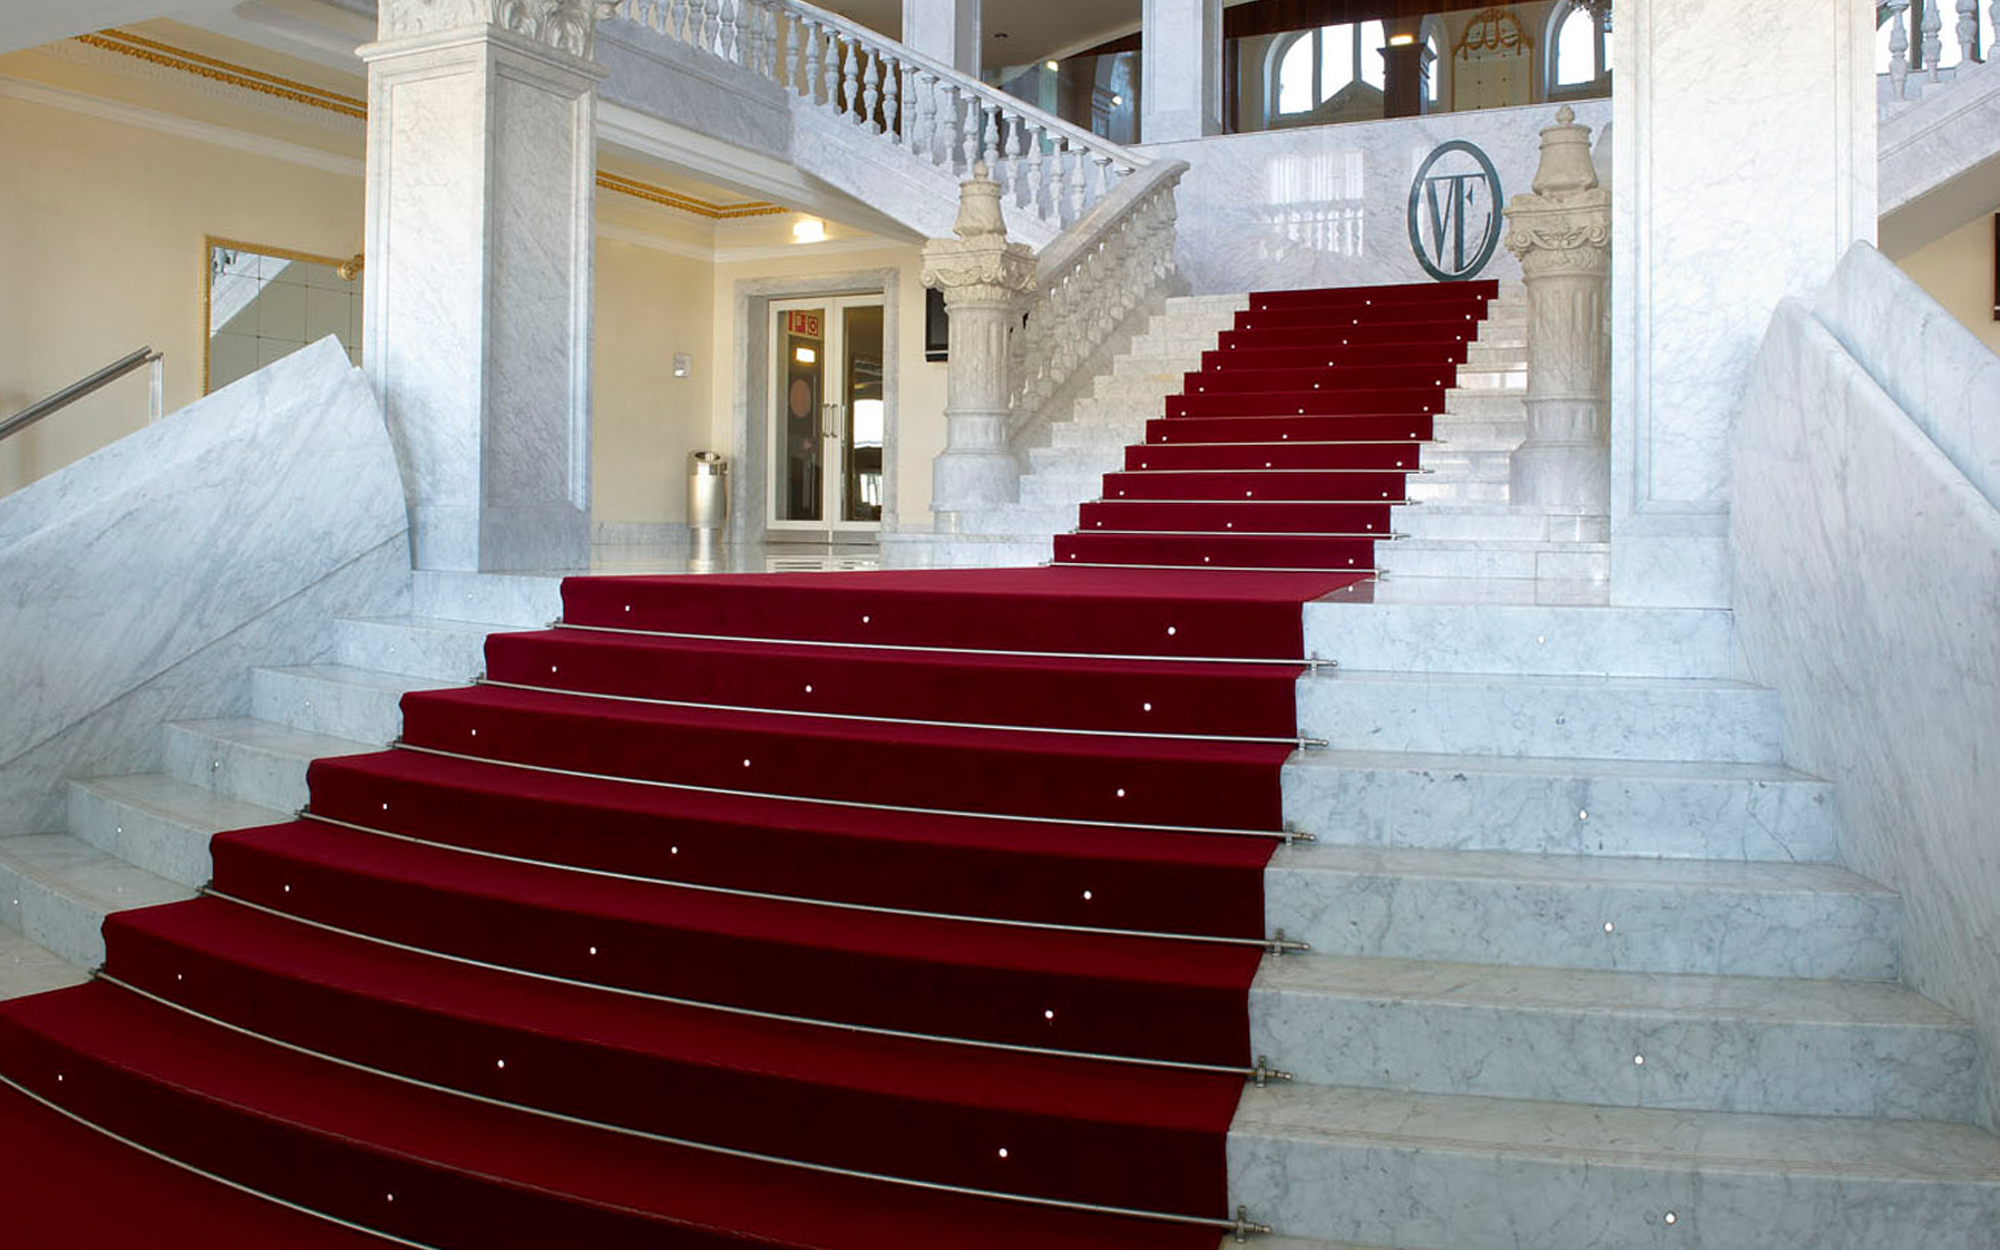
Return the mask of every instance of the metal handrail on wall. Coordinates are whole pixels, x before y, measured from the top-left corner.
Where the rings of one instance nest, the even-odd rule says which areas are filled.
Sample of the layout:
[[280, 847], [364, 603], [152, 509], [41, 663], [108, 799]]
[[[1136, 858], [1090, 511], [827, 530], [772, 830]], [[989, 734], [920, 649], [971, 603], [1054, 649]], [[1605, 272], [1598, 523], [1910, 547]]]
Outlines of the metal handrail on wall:
[[144, 366], [152, 366], [152, 383], [149, 401], [149, 421], [158, 421], [162, 410], [162, 354], [147, 346], [137, 350], [50, 395], [0, 423], [0, 441], [34, 424], [55, 412]]

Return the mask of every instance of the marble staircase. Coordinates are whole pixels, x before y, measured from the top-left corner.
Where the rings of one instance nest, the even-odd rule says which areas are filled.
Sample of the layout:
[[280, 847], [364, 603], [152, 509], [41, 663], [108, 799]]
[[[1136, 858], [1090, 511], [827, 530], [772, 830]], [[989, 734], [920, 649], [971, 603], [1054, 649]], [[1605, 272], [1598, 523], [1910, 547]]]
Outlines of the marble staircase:
[[[1269, 920], [1312, 951], [1267, 959], [1252, 992], [1253, 1048], [1296, 1079], [1246, 1091], [1229, 1143], [1232, 1192], [1279, 1232], [1273, 1250], [1659, 1247], [1973, 1247], [2000, 1224], [2000, 1140], [1964, 1121], [1974, 1103], [1976, 1043], [1966, 1022], [1902, 986], [1896, 895], [1838, 866], [1833, 786], [1784, 765], [1774, 695], [1732, 680], [1734, 637], [1728, 612], [1536, 605], [1533, 583], [1412, 578], [1360, 585], [1305, 609], [1309, 654], [1336, 662], [1300, 679], [1301, 729], [1328, 745], [1296, 754], [1284, 774], [1287, 823], [1316, 839], [1279, 850], [1265, 877]], [[486, 631], [540, 626], [559, 610], [555, 577], [417, 573], [410, 618], [340, 621], [338, 663], [252, 671], [252, 716], [162, 726], [159, 772], [72, 782], [65, 831], [0, 839], [0, 921], [29, 938], [0, 943], [0, 993], [26, 993], [80, 977], [103, 954], [96, 928], [107, 911], [186, 897], [206, 879], [211, 832], [276, 820], [302, 802], [309, 759], [374, 749], [397, 733], [402, 691], [463, 681], [479, 670]]]
[[1280, 850], [1266, 876], [1268, 918], [1312, 952], [1267, 960], [1252, 994], [1254, 1047], [1298, 1079], [1247, 1092], [1230, 1138], [1233, 1193], [1286, 1234], [1415, 1247], [1916, 1247], [1985, 1245], [2000, 1222], [2000, 1140], [1966, 1122], [1976, 1102], [1977, 1047], [1967, 1022], [1901, 985], [1897, 897], [1838, 865], [1833, 786], [1784, 765], [1774, 695], [1735, 681], [1728, 612], [1537, 605], [1534, 581], [1461, 583], [1415, 578], [1354, 587], [1306, 609], [1309, 653], [1338, 662], [1300, 680], [1301, 731], [1329, 744], [1293, 757], [1284, 784], [1289, 823], [1317, 840]]
[[1525, 286], [1503, 282], [1499, 298], [1492, 302], [1434, 429], [1436, 440], [1423, 448], [1421, 464], [1427, 473], [1409, 483], [1410, 504], [1393, 510], [1392, 527], [1403, 539], [1378, 548], [1377, 566], [1392, 577], [1534, 579], [1558, 585], [1599, 582], [1609, 576], [1608, 531], [1603, 517], [1564, 514], [1517, 507], [1510, 502], [1510, 454], [1526, 438], [1527, 318]]

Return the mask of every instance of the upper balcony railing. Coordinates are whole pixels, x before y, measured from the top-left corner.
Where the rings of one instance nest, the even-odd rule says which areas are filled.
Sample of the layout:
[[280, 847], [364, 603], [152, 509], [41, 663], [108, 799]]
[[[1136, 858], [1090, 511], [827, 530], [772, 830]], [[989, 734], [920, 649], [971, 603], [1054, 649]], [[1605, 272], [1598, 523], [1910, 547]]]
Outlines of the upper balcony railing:
[[1953, 81], [1961, 73], [1986, 59], [1987, 50], [1994, 45], [1996, 26], [2000, 26], [2000, 0], [1996, 0], [1982, 11], [1977, 0], [1881, 0], [1876, 9], [1876, 60], [1880, 81], [1880, 101], [1885, 110], [1922, 96], [1927, 88]]
[[1151, 164], [1149, 159], [918, 53], [857, 23], [801, 0], [621, 0], [615, 13], [782, 85], [797, 98], [901, 148], [917, 160], [961, 180], [982, 160], [1015, 206], [1058, 231], [1079, 220], [1123, 180]]

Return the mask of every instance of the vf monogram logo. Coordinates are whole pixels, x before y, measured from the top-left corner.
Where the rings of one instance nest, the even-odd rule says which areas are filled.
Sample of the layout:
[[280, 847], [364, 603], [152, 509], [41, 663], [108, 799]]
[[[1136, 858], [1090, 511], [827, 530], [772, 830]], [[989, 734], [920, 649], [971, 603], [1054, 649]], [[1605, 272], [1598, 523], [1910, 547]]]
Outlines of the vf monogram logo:
[[1474, 278], [1490, 261], [1501, 238], [1503, 193], [1498, 173], [1484, 151], [1465, 140], [1450, 140], [1436, 147], [1419, 167], [1411, 187], [1408, 212], [1408, 231], [1413, 252], [1425, 271], [1443, 282]]

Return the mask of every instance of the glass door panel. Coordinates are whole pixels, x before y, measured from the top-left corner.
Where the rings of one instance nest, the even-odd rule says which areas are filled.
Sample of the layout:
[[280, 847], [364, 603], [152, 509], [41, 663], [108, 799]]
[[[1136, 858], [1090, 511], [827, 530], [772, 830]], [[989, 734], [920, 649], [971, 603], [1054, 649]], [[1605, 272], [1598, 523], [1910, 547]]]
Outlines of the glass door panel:
[[773, 304], [773, 357], [769, 436], [772, 457], [769, 526], [774, 537], [821, 541], [851, 540], [879, 530], [882, 513], [887, 418], [884, 379], [884, 309], [880, 295], [786, 301]]

